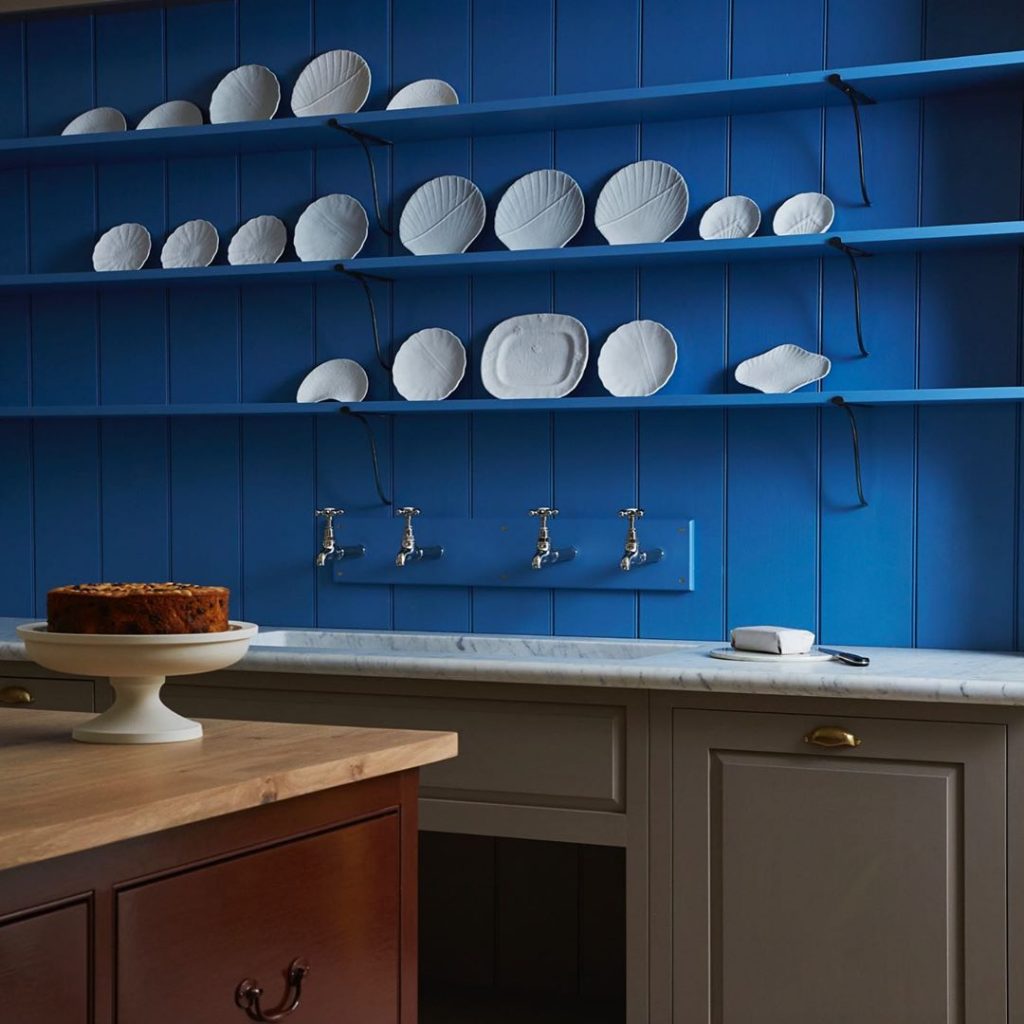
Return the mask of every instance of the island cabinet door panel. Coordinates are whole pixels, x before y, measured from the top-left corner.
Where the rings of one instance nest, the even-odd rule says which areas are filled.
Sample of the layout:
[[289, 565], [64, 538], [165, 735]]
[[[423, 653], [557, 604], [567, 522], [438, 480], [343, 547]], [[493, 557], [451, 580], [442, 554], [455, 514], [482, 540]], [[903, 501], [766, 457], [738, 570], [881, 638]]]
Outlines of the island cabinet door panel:
[[219, 1024], [250, 1019], [235, 999], [240, 984], [249, 979], [263, 990], [258, 1009], [266, 1016], [285, 1010], [297, 995], [288, 978], [289, 967], [299, 958], [309, 966], [294, 1015], [297, 1024], [394, 1024], [399, 1020], [400, 912], [400, 844], [398, 815], [387, 815], [118, 892], [117, 901], [117, 1019], [125, 1024]]
[[655, 877], [652, 892], [671, 893], [671, 906], [652, 906], [653, 948], [660, 951], [654, 1021], [676, 1024], [882, 1024], [1006, 1024], [1006, 909], [1005, 734], [1003, 726], [665, 709], [654, 754], [658, 788], [651, 804], [671, 808], [670, 820], [655, 824]]

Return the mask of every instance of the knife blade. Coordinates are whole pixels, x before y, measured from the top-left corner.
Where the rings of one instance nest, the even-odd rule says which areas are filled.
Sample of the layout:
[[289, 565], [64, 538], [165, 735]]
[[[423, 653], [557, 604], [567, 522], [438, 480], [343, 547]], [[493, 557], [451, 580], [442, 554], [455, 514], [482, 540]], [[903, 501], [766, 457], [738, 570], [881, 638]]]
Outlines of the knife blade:
[[868, 657], [852, 653], [819, 646], [818, 650], [826, 654], [831, 655], [833, 659], [852, 666], [861, 667], [866, 667], [870, 665], [870, 660]]

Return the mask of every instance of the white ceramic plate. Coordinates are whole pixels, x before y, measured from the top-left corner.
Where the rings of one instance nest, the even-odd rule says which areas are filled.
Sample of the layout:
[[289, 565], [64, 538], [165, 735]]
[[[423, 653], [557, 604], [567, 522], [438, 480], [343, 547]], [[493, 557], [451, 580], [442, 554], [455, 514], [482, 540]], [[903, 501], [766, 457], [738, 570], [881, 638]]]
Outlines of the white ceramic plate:
[[725, 197], [710, 205], [701, 218], [698, 230], [700, 237], [706, 240], [754, 237], [761, 223], [761, 213], [756, 203], [748, 197], [739, 195]]
[[402, 344], [394, 359], [392, 375], [395, 388], [404, 399], [416, 401], [441, 401], [455, 391], [465, 374], [467, 359], [465, 347], [456, 335], [442, 328], [428, 328], [414, 333]]
[[832, 656], [816, 650], [797, 654], [774, 654], [763, 652], [742, 651], [729, 647], [724, 647], [711, 650], [708, 654], [713, 658], [724, 660], [747, 662], [805, 664], [825, 662], [833, 660]]
[[482, 354], [481, 373], [483, 385], [490, 394], [499, 399], [532, 398], [559, 398], [569, 394], [580, 382], [587, 364], [589, 343], [586, 327], [570, 315], [541, 313], [512, 317], [500, 323], [490, 332]]
[[601, 382], [612, 395], [619, 397], [641, 397], [653, 395], [666, 384], [674, 372], [677, 361], [677, 345], [671, 332], [660, 323], [650, 320], [636, 320], [622, 325], [610, 334], [601, 349], [598, 359], [598, 372]]
[[315, 368], [304, 378], [297, 392], [296, 401], [300, 403], [308, 403], [325, 401], [358, 402], [365, 398], [369, 384], [366, 372], [358, 363], [350, 359], [339, 358], [326, 361]]
[[828, 196], [821, 193], [805, 192], [793, 196], [785, 201], [777, 210], [773, 219], [773, 230], [776, 235], [792, 235], [822, 233], [828, 231], [833, 222], [835, 211], [834, 204]]
[[230, 241], [227, 255], [229, 264], [236, 265], [271, 264], [276, 263], [283, 253], [287, 242], [287, 228], [281, 220], [274, 216], [262, 215], [249, 220], [238, 229]]
[[595, 225], [610, 244], [634, 244], [666, 241], [682, 224], [688, 211], [689, 195], [685, 180], [675, 168], [663, 161], [643, 160], [622, 168], [607, 181], [598, 197], [595, 209]]
[[61, 134], [65, 136], [81, 134], [120, 132], [127, 130], [127, 124], [124, 114], [115, 108], [109, 107], [97, 107], [79, 115], [66, 125]]
[[149, 231], [141, 224], [130, 222], [113, 227], [103, 234], [95, 244], [92, 257], [94, 269], [98, 271], [134, 271], [142, 268], [148, 259], [151, 249], [151, 237]]
[[280, 101], [280, 85], [276, 76], [266, 67], [256, 64], [242, 65], [230, 72], [218, 83], [211, 97], [209, 110], [211, 124], [267, 120], [272, 119], [277, 111]]
[[161, 252], [161, 265], [165, 268], [189, 268], [206, 267], [211, 264], [219, 248], [219, 235], [213, 224], [203, 219], [196, 219], [184, 223], [175, 229], [165, 242]]
[[482, 195], [474, 183], [462, 176], [446, 175], [428, 181], [414, 192], [404, 207], [399, 224], [399, 235], [403, 245], [411, 252], [418, 255], [457, 253], [464, 252], [480, 233], [486, 218], [486, 206]]
[[830, 372], [831, 362], [827, 357], [811, 352], [793, 344], [784, 344], [740, 363], [735, 372], [735, 378], [739, 383], [764, 393], [791, 393], [806, 385], [824, 378]]
[[181, 100], [172, 100], [159, 105], [146, 114], [138, 124], [135, 130], [155, 129], [188, 126], [198, 126], [203, 124], [203, 116], [199, 107], [189, 101]]
[[320, 54], [304, 67], [296, 82], [291, 97], [291, 109], [298, 117], [352, 113], [360, 110], [368, 98], [371, 82], [371, 73], [367, 62], [355, 51], [340, 49]]
[[454, 105], [458, 105], [458, 96], [456, 90], [447, 82], [437, 79], [422, 79], [411, 83], [399, 90], [387, 104], [387, 110]]
[[505, 191], [496, 208], [494, 222], [496, 236], [511, 250], [561, 248], [576, 235], [583, 223], [585, 206], [583, 195], [576, 181], [561, 170], [548, 169], [534, 171], [519, 178]]
[[337, 261], [351, 259], [362, 249], [368, 235], [368, 217], [362, 205], [350, 195], [332, 194], [316, 200], [307, 207], [300, 216], [294, 231], [294, 246], [299, 259], [303, 261]]

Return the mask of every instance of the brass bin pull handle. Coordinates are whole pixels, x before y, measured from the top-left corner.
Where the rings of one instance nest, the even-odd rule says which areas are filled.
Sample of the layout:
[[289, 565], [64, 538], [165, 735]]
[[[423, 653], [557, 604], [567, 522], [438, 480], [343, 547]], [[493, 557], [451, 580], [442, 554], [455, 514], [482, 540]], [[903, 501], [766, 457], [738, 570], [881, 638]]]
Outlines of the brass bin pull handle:
[[853, 748], [861, 745], [861, 739], [851, 732], [837, 726], [819, 726], [804, 736], [804, 742], [828, 748], [846, 747]]
[[250, 979], [243, 980], [236, 989], [235, 998], [236, 1005], [244, 1010], [249, 1019], [264, 1024], [275, 1024], [291, 1015], [299, 1006], [302, 990], [302, 984], [309, 972], [309, 964], [302, 958], [295, 958], [286, 971], [287, 989], [283, 999], [279, 1006], [274, 1009], [264, 1009], [261, 1005], [263, 990], [257, 981]]
[[34, 698], [31, 692], [24, 687], [16, 686], [8, 686], [0, 689], [0, 704], [11, 705], [26, 705], [34, 703]]

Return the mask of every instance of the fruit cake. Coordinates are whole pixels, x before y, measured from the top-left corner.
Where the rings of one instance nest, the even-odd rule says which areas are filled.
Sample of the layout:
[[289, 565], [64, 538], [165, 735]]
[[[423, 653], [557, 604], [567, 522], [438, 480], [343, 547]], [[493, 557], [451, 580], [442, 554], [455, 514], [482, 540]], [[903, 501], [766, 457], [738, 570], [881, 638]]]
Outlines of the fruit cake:
[[47, 599], [48, 628], [50, 632], [89, 634], [183, 634], [225, 631], [229, 628], [228, 615], [229, 589], [222, 587], [172, 583], [98, 583], [63, 586], [49, 591]]

